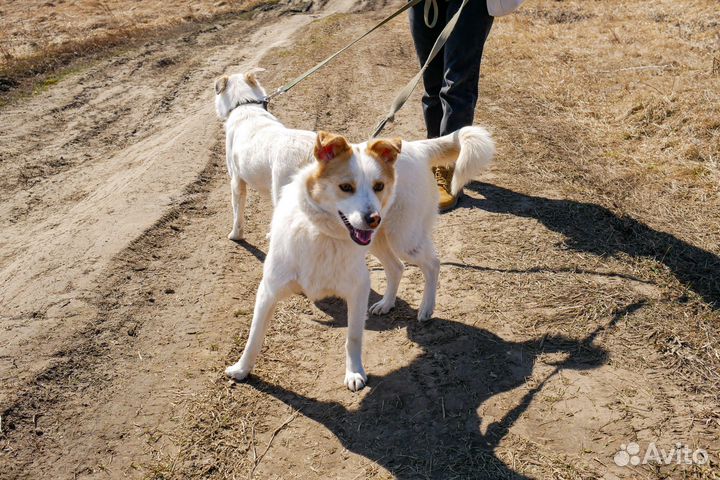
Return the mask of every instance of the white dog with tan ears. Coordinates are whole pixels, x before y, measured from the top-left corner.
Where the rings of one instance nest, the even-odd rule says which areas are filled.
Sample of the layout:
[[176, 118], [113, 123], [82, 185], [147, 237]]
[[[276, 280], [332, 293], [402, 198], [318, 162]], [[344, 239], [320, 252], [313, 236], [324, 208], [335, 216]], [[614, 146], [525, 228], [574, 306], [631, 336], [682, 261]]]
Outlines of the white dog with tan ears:
[[393, 307], [404, 267], [402, 261], [418, 265], [423, 273], [425, 285], [422, 302], [418, 311], [418, 320], [431, 319], [434, 308], [440, 263], [432, 242], [432, 228], [437, 215], [438, 195], [430, 166], [455, 165], [455, 172], [451, 189], [456, 193], [475, 176], [489, 166], [494, 154], [494, 145], [487, 131], [479, 127], [466, 127], [452, 134], [436, 139], [408, 142], [397, 139], [380, 139], [350, 145], [344, 137], [324, 132], [314, 133], [287, 129], [261, 106], [266, 95], [253, 76], [237, 75], [218, 80], [216, 105], [221, 118], [226, 118], [228, 168], [231, 178], [235, 219], [233, 233], [242, 232], [242, 218], [246, 183], [259, 190], [271, 193], [275, 206], [271, 227], [269, 251], [265, 260], [263, 278], [259, 287], [248, 341], [240, 360], [226, 369], [226, 374], [237, 380], [243, 380], [254, 366], [277, 302], [293, 293], [303, 293], [312, 301], [334, 295], [346, 299], [348, 307], [348, 328], [345, 385], [353, 391], [363, 388], [367, 378], [361, 362], [362, 339], [370, 290], [370, 281], [365, 259], [368, 250], [382, 262], [387, 278], [387, 287], [383, 298], [369, 309], [373, 314], [384, 314]]
[[228, 171], [231, 178], [231, 188], [233, 212], [233, 227], [227, 238], [238, 241], [244, 238], [244, 211], [247, 194], [246, 188], [249, 184], [254, 189], [272, 198], [273, 205], [277, 204], [281, 188], [290, 181], [301, 165], [311, 161], [310, 154], [317, 135], [313, 132], [286, 128], [279, 120], [266, 110], [266, 93], [254, 75], [264, 69], [256, 68], [246, 73], [220, 77], [215, 83], [215, 104], [218, 117], [225, 121], [226, 139], [226, 159]]

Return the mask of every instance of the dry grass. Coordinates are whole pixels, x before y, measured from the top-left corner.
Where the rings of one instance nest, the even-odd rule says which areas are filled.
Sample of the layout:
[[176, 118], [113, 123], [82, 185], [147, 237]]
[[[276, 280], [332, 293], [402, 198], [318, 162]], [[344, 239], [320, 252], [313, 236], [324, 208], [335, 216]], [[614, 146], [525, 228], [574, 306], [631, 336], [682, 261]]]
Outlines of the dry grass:
[[[679, 341], [707, 362], [703, 376], [713, 389], [718, 387], [720, 364], [720, 338], [713, 334], [719, 325], [720, 287], [718, 276], [720, 244], [720, 164], [720, 78], [713, 68], [719, 45], [720, 12], [713, 1], [673, 2], [655, 2], [652, 7], [634, 2], [534, 2], [493, 32], [493, 46], [484, 64], [485, 90], [492, 99], [480, 118], [495, 126], [504, 155], [520, 160], [508, 163], [513, 184], [523, 191], [534, 191], [533, 185], [551, 185], [562, 197], [577, 201], [577, 214], [559, 218], [541, 217], [542, 222], [570, 237], [571, 248], [619, 257], [633, 265], [633, 274], [666, 287], [667, 302], [655, 304], [638, 330], [657, 332], [656, 343]], [[590, 231], [574, 234], [573, 224], [584, 218]], [[659, 347], [682, 361], [684, 348]], [[512, 108], [497, 99], [501, 96], [514, 99]], [[501, 105], [502, 115], [494, 114]]]
[[[653, 227], [672, 228], [678, 219], [686, 223], [689, 217], [700, 218], [697, 206], [718, 201], [710, 195], [717, 192], [720, 148], [719, 110], [720, 96], [720, 78], [711, 70], [718, 47], [717, 27], [720, 23], [720, 15], [714, 2], [656, 2], [652, 9], [637, 9], [634, 4], [612, 5], [595, 2], [563, 2], [562, 6], [540, 2], [495, 32], [495, 42], [511, 41], [510, 36], [525, 32], [502, 56], [489, 56], [486, 72], [496, 67], [500, 62], [512, 64], [515, 75], [504, 89], [519, 97], [539, 123], [548, 142], [570, 154], [562, 162], [577, 161], [582, 169], [602, 182], [586, 182], [578, 178], [577, 193], [610, 196], [631, 214], [652, 216]], [[567, 9], [576, 17], [585, 18], [583, 28], [569, 28], [574, 24], [547, 22], [548, 10], [555, 15]], [[703, 235], [698, 246], [717, 249], [720, 239]], [[692, 235], [703, 234], [700, 228], [682, 229]], [[556, 159], [546, 158], [554, 166], [563, 167]], [[663, 196], [663, 202], [652, 201], [657, 196]], [[709, 212], [717, 220], [717, 209]], [[666, 211], [669, 204], [674, 211]]]
[[16, 88], [24, 81], [30, 79], [35, 83], [46, 81], [45, 75], [67, 65], [72, 60], [102, 53], [116, 47], [128, 47], [137, 42], [162, 38], [190, 25], [218, 20], [225, 16], [271, 8], [279, 0], [252, 0], [201, 2], [178, 0], [166, 2], [139, 2], [128, 6], [127, 2], [119, 0], [82, 0], [58, 3], [50, 1], [35, 5], [24, 2], [13, 2], [0, 7], [0, 93]]

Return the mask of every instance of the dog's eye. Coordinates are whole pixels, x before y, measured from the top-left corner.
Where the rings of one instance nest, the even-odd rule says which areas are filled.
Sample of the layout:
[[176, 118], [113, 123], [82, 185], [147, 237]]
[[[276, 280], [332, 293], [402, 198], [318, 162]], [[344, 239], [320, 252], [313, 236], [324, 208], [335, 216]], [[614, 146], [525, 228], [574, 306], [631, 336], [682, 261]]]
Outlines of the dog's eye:
[[383, 190], [384, 188], [384, 183], [380, 182], [378, 182], [374, 184], [373, 189], [375, 192], [379, 192]]
[[347, 193], [353, 193], [355, 189], [354, 188], [351, 184], [347, 183], [345, 183], [339, 185], [340, 190]]

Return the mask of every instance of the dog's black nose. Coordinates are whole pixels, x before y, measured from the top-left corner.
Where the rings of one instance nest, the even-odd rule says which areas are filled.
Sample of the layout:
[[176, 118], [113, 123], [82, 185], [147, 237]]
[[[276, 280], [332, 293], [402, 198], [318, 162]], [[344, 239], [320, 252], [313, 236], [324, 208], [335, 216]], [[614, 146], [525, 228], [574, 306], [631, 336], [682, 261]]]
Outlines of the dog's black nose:
[[381, 221], [381, 218], [379, 214], [380, 213], [374, 212], [370, 213], [366, 213], [364, 217], [364, 219], [367, 224], [370, 228], [374, 229], [378, 227]]

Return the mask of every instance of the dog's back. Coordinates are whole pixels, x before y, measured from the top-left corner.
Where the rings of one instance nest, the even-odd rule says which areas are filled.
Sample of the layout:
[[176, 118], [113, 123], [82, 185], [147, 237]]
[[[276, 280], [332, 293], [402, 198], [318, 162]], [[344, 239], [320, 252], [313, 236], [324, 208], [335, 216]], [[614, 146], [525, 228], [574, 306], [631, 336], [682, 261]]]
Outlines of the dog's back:
[[494, 144], [489, 134], [483, 127], [463, 127], [452, 134], [433, 139], [407, 142], [403, 141], [402, 150], [396, 164], [398, 181], [396, 185], [396, 196], [384, 227], [392, 237], [396, 244], [411, 247], [412, 241], [432, 229], [435, 220], [437, 216], [438, 192], [434, 179], [430, 173], [431, 167], [438, 166], [453, 166], [455, 170], [452, 186], [455, 194], [473, 178], [491, 165], [495, 150]]

